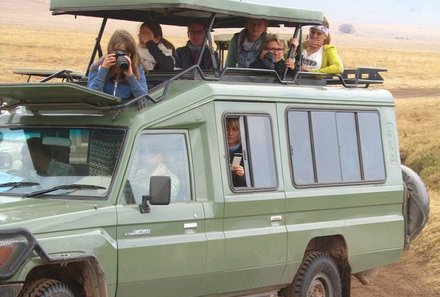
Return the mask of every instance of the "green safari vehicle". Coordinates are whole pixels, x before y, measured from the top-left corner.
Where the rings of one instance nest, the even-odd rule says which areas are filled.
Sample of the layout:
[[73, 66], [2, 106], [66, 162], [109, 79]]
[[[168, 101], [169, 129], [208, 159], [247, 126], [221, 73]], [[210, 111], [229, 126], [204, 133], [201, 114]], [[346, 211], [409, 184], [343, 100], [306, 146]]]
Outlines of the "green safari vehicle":
[[[428, 218], [429, 200], [424, 184], [414, 171], [400, 164], [394, 99], [388, 91], [366, 86], [382, 83], [381, 69], [363, 68], [349, 70], [338, 76], [314, 75], [297, 71], [292, 78], [281, 77], [273, 70], [224, 68], [220, 64], [214, 71], [203, 71], [196, 65], [186, 70], [163, 73], [148, 72], [147, 77], [150, 88], [148, 95], [127, 101], [85, 87], [86, 77], [71, 76], [71, 71], [54, 72], [40, 82], [0, 84], [1, 113], [0, 118], [0, 296], [5, 297], [283, 296], [290, 297], [323, 296], [333, 297], [350, 296], [351, 274], [365, 283], [371, 270], [398, 261], [404, 249], [422, 230]], [[140, 22], [149, 19], [168, 25], [185, 26], [191, 18], [200, 17], [209, 24], [208, 32], [223, 28], [241, 28], [246, 17], [268, 19], [270, 26], [284, 25], [300, 37], [303, 26], [323, 23], [321, 12], [257, 4], [253, 1], [114, 0], [51, 0], [50, 8], [54, 14], [65, 14], [102, 18], [103, 22], [89, 64], [102, 54], [100, 42], [108, 18]], [[244, 169], [244, 181], [238, 185], [231, 174], [227, 132], [231, 122], [239, 126], [242, 151], [236, 160]], [[207, 46], [213, 45], [211, 34], [207, 34]], [[58, 83], [59, 76], [67, 80]]]

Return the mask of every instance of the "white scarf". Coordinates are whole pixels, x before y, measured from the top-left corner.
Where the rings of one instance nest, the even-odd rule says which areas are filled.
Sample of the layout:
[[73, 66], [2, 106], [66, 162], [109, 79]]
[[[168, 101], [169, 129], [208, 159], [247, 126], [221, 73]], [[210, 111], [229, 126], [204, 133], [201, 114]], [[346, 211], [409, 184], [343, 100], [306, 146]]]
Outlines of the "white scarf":
[[[138, 45], [137, 46], [137, 50], [139, 54], [141, 63], [145, 70], [148, 71], [153, 70], [155, 66], [157, 63], [153, 56], [152, 56], [147, 48], [143, 48]], [[172, 56], [172, 49], [168, 49], [162, 42], [157, 45], [160, 50], [167, 56]]]

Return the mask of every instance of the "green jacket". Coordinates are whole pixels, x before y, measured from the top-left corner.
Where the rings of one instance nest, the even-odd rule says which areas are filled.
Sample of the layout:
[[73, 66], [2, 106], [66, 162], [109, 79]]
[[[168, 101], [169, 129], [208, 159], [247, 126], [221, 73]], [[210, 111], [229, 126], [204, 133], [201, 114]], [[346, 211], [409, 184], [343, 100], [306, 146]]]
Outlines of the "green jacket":
[[[343, 64], [337, 52], [337, 50], [335, 46], [331, 45], [324, 45], [323, 48], [323, 52], [322, 65], [320, 69], [316, 70], [311, 70], [311, 72], [317, 72], [331, 74], [342, 74], [344, 70]], [[303, 49], [304, 47], [304, 42], [303, 44]]]
[[238, 49], [237, 50], [238, 45], [238, 41], [239, 33], [235, 33], [231, 40], [229, 45], [226, 59], [225, 63], [225, 67], [237, 67], [237, 61], [236, 57]]
[[264, 46], [266, 35], [265, 33], [257, 40], [251, 49], [246, 50], [243, 48], [239, 48], [240, 44], [240, 38], [245, 38], [243, 37], [247, 34], [244, 28], [241, 32], [235, 33], [230, 42], [228, 49], [227, 57], [226, 58], [225, 67], [231, 67], [248, 68], [251, 63], [256, 60], [260, 52], [262, 47]]

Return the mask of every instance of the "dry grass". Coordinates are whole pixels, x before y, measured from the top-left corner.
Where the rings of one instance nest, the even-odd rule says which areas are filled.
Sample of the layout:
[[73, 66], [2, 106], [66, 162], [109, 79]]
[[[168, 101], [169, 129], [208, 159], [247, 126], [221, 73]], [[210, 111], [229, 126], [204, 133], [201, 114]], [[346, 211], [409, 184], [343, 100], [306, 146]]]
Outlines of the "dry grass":
[[[397, 105], [398, 125], [401, 149], [406, 163], [420, 173], [430, 189], [431, 201], [430, 221], [420, 237], [416, 240], [409, 251], [410, 258], [423, 263], [428, 267], [427, 281], [440, 290], [438, 279], [440, 271], [440, 131], [440, 107], [438, 103], [440, 99], [440, 52], [432, 47], [422, 46], [406, 46], [406, 41], [379, 41], [379, 47], [375, 40], [352, 37], [346, 39], [336, 36], [333, 43], [338, 44], [338, 49], [346, 67], [351, 68], [358, 66], [372, 66], [388, 68], [388, 72], [384, 74], [385, 86], [400, 98], [417, 98], [417, 100], [400, 99], [396, 100]], [[17, 67], [85, 70], [94, 42], [97, 28], [87, 31], [74, 31], [0, 25], [1, 34], [0, 39], [0, 82], [23, 82], [26, 78], [13, 74], [12, 69]], [[186, 36], [174, 37], [169, 32], [167, 36], [176, 46], [183, 45], [186, 40]], [[104, 46], [109, 36], [105, 35], [103, 42]]]
[[[0, 82], [21, 82], [27, 79], [13, 73], [13, 69], [18, 68], [28, 68], [69, 69], [79, 71], [85, 71], [91, 55], [95, 40], [97, 28], [89, 31], [74, 31], [51, 29], [43, 29], [17, 26], [10, 26], [0, 25], [0, 59]], [[178, 37], [170, 37], [171, 41], [177, 46], [181, 46], [186, 42], [186, 38]], [[102, 42], [103, 50], [106, 53], [106, 45], [111, 33], [104, 34]], [[133, 28], [130, 32], [135, 36], [136, 32]]]
[[31, 68], [68, 69], [84, 71], [91, 53], [95, 39], [95, 33], [74, 32], [70, 31], [32, 29], [14, 26], [10, 27], [2, 26], [0, 30], [4, 33], [0, 35], [0, 62], [2, 66], [0, 70], [0, 82], [9, 82], [24, 81], [22, 77], [12, 73], [13, 69], [21, 67]]
[[440, 291], [440, 285], [438, 277], [440, 270], [440, 154], [440, 129], [438, 129], [440, 122], [440, 107], [438, 103], [440, 99], [440, 94], [415, 100], [405, 99], [396, 99], [397, 109], [398, 127], [402, 158], [405, 164], [419, 172], [419, 173], [429, 189], [430, 201], [430, 209], [429, 220], [425, 228], [419, 237], [411, 244], [407, 259], [412, 262], [416, 262], [418, 266], [424, 267], [423, 272], [425, 278], [428, 284], [432, 286], [436, 291]]
[[438, 103], [440, 98], [440, 91], [436, 97], [418, 98], [417, 100], [397, 99], [398, 128], [399, 132], [402, 160], [410, 167], [417, 171], [432, 190], [440, 191], [440, 129], [437, 128], [440, 126], [440, 107]]
[[363, 48], [347, 46], [338, 46], [339, 52], [346, 68], [354, 68], [358, 66], [381, 67], [389, 69], [383, 75], [385, 79], [385, 87], [389, 89], [407, 88], [440, 88], [440, 64], [432, 61], [440, 61], [440, 52], [406, 50], [394, 49], [382, 49]]

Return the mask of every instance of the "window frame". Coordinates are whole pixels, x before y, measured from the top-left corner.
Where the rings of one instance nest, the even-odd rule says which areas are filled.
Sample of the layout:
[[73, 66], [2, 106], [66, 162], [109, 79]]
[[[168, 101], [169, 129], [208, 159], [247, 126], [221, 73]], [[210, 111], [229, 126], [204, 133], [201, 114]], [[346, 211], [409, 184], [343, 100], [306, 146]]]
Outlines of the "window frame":
[[[126, 175], [124, 179], [124, 188], [126, 183], [130, 178], [130, 173], [134, 165], [135, 155], [140, 141], [143, 136], [148, 135], [167, 135], [165, 134], [174, 135], [183, 135], [184, 139], [184, 143], [186, 151], [187, 160], [188, 188], [187, 193], [189, 198], [185, 200], [171, 200], [171, 204], [180, 203], [188, 203], [196, 201], [194, 193], [194, 182], [193, 173], [192, 156], [190, 146], [189, 133], [186, 129], [166, 130], [156, 130], [142, 129], [136, 136], [130, 156], [130, 160], [127, 167]], [[122, 202], [127, 205], [137, 205], [135, 204], [130, 204], [125, 202], [124, 195], [122, 195]]]
[[[279, 185], [279, 180], [277, 164], [275, 140], [274, 139], [273, 121], [271, 115], [267, 113], [249, 112], [251, 113], [240, 113], [228, 112], [223, 114], [221, 121], [222, 132], [224, 141], [225, 157], [229, 187], [231, 191], [236, 193], [251, 192], [255, 192], [274, 191], [278, 189]], [[242, 147], [244, 158], [244, 162], [246, 181], [249, 185], [253, 179], [252, 172], [254, 169], [252, 158], [252, 149], [250, 148], [250, 144], [248, 128], [249, 128], [246, 117], [262, 117], [267, 118], [271, 133], [270, 137], [271, 141], [271, 147], [273, 163], [274, 179], [274, 185], [272, 186], [254, 187], [256, 186], [235, 187], [233, 184], [232, 175], [229, 169], [230, 168], [229, 157], [229, 149], [227, 139], [227, 119], [232, 117], [238, 117], [240, 122], [240, 128]]]
[[[326, 108], [304, 107], [295, 107], [291, 106], [286, 108], [285, 117], [287, 140], [287, 147], [289, 154], [289, 163], [292, 185], [296, 188], [311, 188], [337, 186], [363, 185], [368, 184], [381, 184], [386, 182], [387, 176], [385, 152], [381, 118], [379, 110], [375, 109], [361, 108], [362, 109], [350, 108]], [[332, 182], [319, 182], [317, 174], [316, 154], [312, 124], [312, 112], [332, 112], [335, 116], [336, 133], [338, 132], [336, 118], [337, 113], [353, 113], [354, 115], [356, 136], [357, 150], [360, 173], [360, 180], [350, 181], [344, 181]], [[292, 149], [293, 151], [290, 127], [290, 118], [289, 113], [296, 111], [307, 112], [308, 125], [306, 128], [308, 129], [311, 157], [313, 165], [312, 171], [314, 180], [312, 183], [304, 183], [298, 184], [295, 180], [295, 176]], [[373, 113], [377, 115], [377, 120], [380, 144], [381, 155], [383, 170], [383, 178], [381, 179], [364, 180], [365, 176], [364, 162], [362, 154], [362, 148], [358, 113]], [[339, 169], [342, 165], [342, 158], [339, 161]]]

